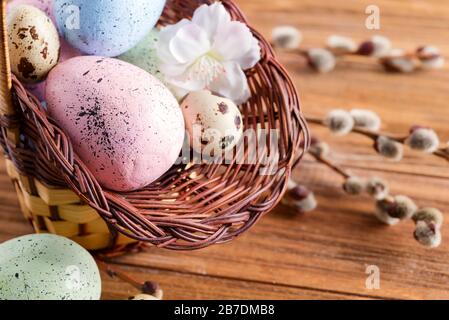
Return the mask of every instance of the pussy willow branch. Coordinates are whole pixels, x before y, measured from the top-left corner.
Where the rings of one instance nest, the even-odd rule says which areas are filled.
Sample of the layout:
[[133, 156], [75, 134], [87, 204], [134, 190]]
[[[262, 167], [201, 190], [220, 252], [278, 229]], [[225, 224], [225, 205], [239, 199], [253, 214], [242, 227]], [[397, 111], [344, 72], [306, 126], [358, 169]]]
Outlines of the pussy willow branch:
[[[277, 48], [275, 49], [283, 53], [296, 54], [306, 58], [307, 59], [309, 52], [310, 49], [305, 48], [287, 49], [281, 48]], [[362, 56], [356, 52], [344, 52], [327, 48], [322, 48], [331, 52], [335, 57], [350, 56]]]
[[[358, 50], [354, 51], [349, 51], [341, 50], [329, 47], [324, 47], [320, 49], [322, 49], [327, 51], [331, 53], [336, 59], [343, 58], [346, 56], [351, 56], [364, 57], [370, 59], [377, 59], [377, 62], [381, 65], [388, 71], [393, 71], [408, 72], [403, 70], [402, 70], [397, 66], [393, 66], [391, 62], [403, 59], [409, 61], [415, 61], [416, 64], [421, 61], [430, 59], [435, 58], [435, 54], [419, 54], [417, 51], [405, 52], [395, 55], [387, 55], [380, 57], [364, 54]], [[282, 48], [277, 48], [277, 50], [285, 53], [292, 54], [305, 58], [301, 62], [300, 67], [304, 67], [310, 64], [310, 51], [313, 49], [301, 48], [290, 49]], [[418, 69], [420, 65], [415, 65], [413, 69]]]
[[[381, 132], [376, 132], [357, 128], [353, 128], [351, 132], [359, 134], [367, 137], [375, 141], [381, 136], [387, 137], [388, 138], [399, 143], [403, 144], [407, 138], [407, 136], [402, 136], [394, 135], [389, 133]], [[434, 156], [445, 159], [447, 161], [449, 161], [449, 154], [446, 149], [440, 148], [431, 154], [435, 155]], [[316, 117], [310, 116], [306, 116], [306, 120], [310, 123], [317, 124], [326, 127], [323, 119]]]
[[344, 178], [348, 178], [353, 176], [350, 172], [350, 171], [344, 168], [338, 164], [334, 162], [327, 157], [323, 157], [323, 156], [312, 153], [307, 153], [312, 156], [316, 161], [326, 166]]
[[[382, 222], [389, 225], [395, 224], [402, 220], [411, 218], [416, 224], [414, 234], [414, 238], [421, 244], [430, 248], [438, 247], [441, 243], [441, 224], [443, 220], [441, 211], [437, 209], [428, 207], [420, 209], [416, 205], [413, 200], [406, 196], [401, 195], [395, 196], [389, 195], [389, 190], [388, 185], [382, 182], [385, 189], [381, 191], [386, 193], [381, 198], [368, 192], [375, 200], [375, 204], [376, 208], [375, 213], [377, 218]], [[321, 152], [308, 152], [317, 162], [326, 166], [340, 175], [345, 179], [355, 178], [357, 182], [358, 177], [350, 174], [350, 172], [334, 162], [326, 156]], [[345, 188], [346, 180], [342, 187], [347, 193], [355, 195], [360, 193], [351, 193]]]
[[348, 178], [352, 176], [352, 174], [347, 170], [335, 163], [329, 159], [322, 156], [319, 156], [315, 154], [309, 153], [316, 161], [325, 165], [340, 175], [344, 178]]
[[[375, 58], [381, 60], [379, 57], [374, 57], [370, 55], [366, 55], [362, 54], [357, 51], [344, 51], [335, 49], [328, 47], [324, 47], [321, 49], [325, 49], [332, 53], [336, 57], [353, 56], [357, 56], [371, 58]], [[277, 48], [277, 50], [288, 53], [298, 54], [302, 56], [307, 57], [310, 49], [305, 48], [287, 49], [281, 48]], [[410, 51], [412, 52], [404, 52], [403, 54], [393, 57], [396, 58], [406, 58], [411, 59], [420, 57], [416, 52]], [[422, 55], [421, 58], [431, 58], [433, 55]], [[384, 59], [389, 58], [387, 55]], [[274, 46], [274, 44], [271, 45]]]
[[103, 260], [96, 258], [95, 260], [100, 270], [104, 271], [109, 277], [113, 278], [117, 278], [131, 285], [140, 291], [146, 294], [153, 295], [155, 294], [158, 287], [157, 283], [146, 281], [144, 282], [138, 281], [131, 276], [127, 273], [117, 267], [114, 267]]

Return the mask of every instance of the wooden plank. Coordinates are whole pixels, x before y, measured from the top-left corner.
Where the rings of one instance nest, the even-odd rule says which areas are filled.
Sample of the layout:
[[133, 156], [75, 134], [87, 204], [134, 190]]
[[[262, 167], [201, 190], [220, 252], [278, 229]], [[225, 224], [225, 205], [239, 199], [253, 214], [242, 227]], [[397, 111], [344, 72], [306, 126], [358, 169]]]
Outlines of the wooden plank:
[[[158, 282], [165, 290], [165, 299], [250, 299], [256, 297], [263, 299], [337, 299], [360, 298], [369, 298], [369, 296], [348, 294], [312, 288], [300, 288], [295, 286], [260, 283], [256, 281], [241, 281], [237, 279], [231, 279], [187, 272], [176, 272], [151, 268], [125, 266], [119, 266], [131, 274], [137, 279], [144, 281], [149, 280]], [[0, 164], [1, 173], [0, 177], [0, 220], [0, 243], [21, 235], [32, 233], [31, 228], [20, 213], [14, 191], [3, 171], [3, 159]], [[136, 293], [135, 289], [125, 283], [110, 278], [102, 273], [103, 285], [103, 299], [124, 299]]]
[[[282, 207], [267, 217], [254, 229], [232, 244], [207, 249], [203, 252], [183, 253], [180, 260], [177, 253], [166, 253], [153, 250], [136, 258], [128, 257], [122, 258], [129, 263], [152, 265], [197, 273], [254, 279], [270, 283], [286, 283], [351, 292], [364, 292], [390, 298], [448, 298], [447, 244], [433, 252], [417, 246], [411, 237], [413, 226], [408, 222], [392, 228], [383, 227], [372, 217], [372, 204], [365, 198], [348, 198], [338, 189], [339, 178], [320, 166], [307, 161], [294, 174], [317, 192], [320, 206], [316, 212], [300, 216], [292, 216]], [[446, 106], [448, 99], [447, 85], [449, 78], [447, 70], [416, 75], [394, 75], [383, 73], [373, 61], [342, 61], [333, 73], [322, 75], [298, 67], [297, 57], [290, 54], [280, 54], [280, 58], [291, 72], [299, 89], [306, 114], [323, 115], [332, 108], [371, 108], [385, 119], [384, 129], [396, 133], [406, 132], [410, 125], [418, 123], [434, 127], [444, 139], [449, 140], [449, 129], [444, 120], [448, 118], [449, 111]], [[262, 6], [259, 1], [249, 0], [239, 2], [250, 20], [267, 36], [278, 23], [295, 25], [305, 32], [304, 47], [323, 46], [326, 37], [335, 32], [362, 40], [373, 34], [364, 28], [364, 10], [369, 1], [340, 1], [321, 3], [314, 1], [272, 1]], [[402, 192], [418, 199], [418, 204], [438, 206], [447, 212], [448, 202], [444, 191], [448, 186], [444, 179], [437, 177], [447, 177], [447, 164], [443, 161], [407, 151], [404, 161], [399, 164], [388, 163], [374, 154], [367, 141], [357, 137], [336, 138], [326, 134], [325, 130], [313, 127], [314, 131], [330, 140], [335, 151], [336, 160], [352, 168], [362, 168], [388, 179], [391, 183], [393, 192]], [[448, 53], [447, 35], [448, 8], [441, 2], [433, 1], [416, 3], [392, 1], [379, 1], [383, 21], [381, 33], [390, 37], [396, 45], [410, 49], [424, 43], [435, 44]], [[381, 290], [372, 292], [365, 288], [365, 265], [377, 264], [381, 271]], [[445, 225], [443, 232], [446, 238], [448, 230]]]
[[[448, 298], [449, 278], [447, 263], [449, 257], [446, 242], [438, 250], [427, 250], [419, 246], [412, 238], [413, 224], [409, 221], [394, 227], [387, 227], [377, 222], [373, 215], [373, 205], [370, 199], [346, 196], [338, 187], [341, 183], [341, 178], [318, 165], [307, 161], [296, 175], [296, 180], [305, 181], [317, 193], [320, 206], [316, 212], [298, 216], [290, 213], [288, 209], [282, 206], [259, 223], [253, 230], [231, 244], [209, 248], [200, 252], [187, 253], [165, 252], [155, 249], [137, 256], [124, 257], [119, 260], [126, 263], [215, 276], [245, 279], [268, 283], [285, 284], [335, 290], [342, 292], [355, 292], [390, 298]], [[442, 179], [432, 179], [416, 176], [408, 177], [401, 174], [384, 173], [380, 175], [392, 183], [392, 193], [404, 193], [416, 199], [420, 206], [436, 206], [446, 212], [449, 208], [446, 195], [439, 190], [448, 190], [449, 182]], [[381, 289], [374, 292], [365, 288], [366, 265], [378, 265], [382, 274]], [[444, 224], [443, 237], [447, 239], [449, 230], [448, 226]]]
[[[203, 299], [212, 300], [253, 299], [257, 297], [260, 299], [272, 299], [276, 300], [287, 299], [303, 300], [318, 299], [364, 299], [368, 297], [354, 296], [331, 292], [305, 288], [264, 284], [259, 283], [206, 276], [193, 274], [168, 271], [148, 268], [142, 268], [119, 266], [125, 271], [131, 274], [137, 279], [141, 281], [154, 281], [158, 283], [164, 291], [164, 299], [169, 300], [176, 300]], [[122, 300], [139, 293], [135, 288], [119, 280], [112, 279], [102, 272], [102, 299]]]
[[[296, 216], [281, 206], [267, 216], [253, 229], [232, 243], [213, 247], [194, 252], [174, 252], [153, 248], [144, 253], [122, 257], [116, 260], [137, 278], [160, 282], [168, 299], [203, 299], [254, 298], [321, 299], [360, 298], [449, 299], [449, 228], [446, 223], [443, 228], [443, 245], [435, 250], [428, 250], [419, 246], [412, 238], [413, 224], [408, 221], [394, 227], [383, 226], [372, 216], [373, 204], [368, 198], [345, 196], [339, 187], [341, 179], [308, 157], [295, 172], [294, 176], [316, 192], [320, 205], [315, 212]], [[426, 72], [410, 75], [396, 75], [384, 73], [375, 61], [362, 59], [347, 59], [340, 61], [335, 72], [323, 75], [299, 67], [297, 56], [281, 52], [278, 56], [290, 72], [300, 92], [304, 113], [322, 116], [332, 108], [369, 108], [379, 113], [385, 121], [383, 129], [395, 133], [404, 133], [411, 124], [429, 125], [436, 129], [444, 142], [449, 140], [449, 107], [449, 65], [442, 71]], [[381, 30], [377, 32], [367, 30], [364, 25], [366, 7], [372, 0], [338, 0], [330, 2], [321, 2], [313, 0], [286, 0], [280, 1], [236, 0], [255, 27], [268, 37], [273, 27], [279, 24], [293, 24], [304, 32], [304, 47], [322, 46], [329, 35], [336, 33], [363, 40], [374, 34], [382, 34], [391, 38], [395, 46], [411, 50], [421, 44], [434, 44], [449, 56], [449, 6], [442, 0], [410, 1], [377, 0], [376, 4], [381, 8]], [[374, 154], [367, 140], [359, 136], [332, 137], [325, 129], [313, 126], [311, 130], [331, 143], [335, 160], [362, 176], [377, 175], [389, 180], [394, 194], [402, 193], [413, 197], [420, 206], [437, 206], [447, 214], [449, 207], [447, 196], [449, 171], [445, 161], [407, 150], [404, 160], [399, 164], [386, 161]], [[0, 242], [33, 231], [20, 215], [14, 190], [4, 172], [4, 163], [0, 160]], [[124, 298], [136, 292], [128, 286], [104, 276], [104, 298]], [[370, 290], [365, 287], [367, 265], [379, 266], [381, 274], [380, 290]]]
[[[411, 237], [412, 227], [410, 223], [391, 228], [384, 227], [376, 222], [371, 213], [372, 205], [364, 198], [347, 198], [336, 186], [339, 182], [339, 177], [328, 174], [317, 165], [308, 162], [297, 178], [310, 181], [311, 188], [319, 194], [320, 207], [316, 212], [300, 216], [291, 215], [286, 208], [281, 207], [274, 213], [268, 216], [250, 232], [232, 244], [217, 246], [199, 252], [172, 252], [153, 248], [147, 253], [123, 257], [120, 261], [128, 264], [216, 278], [237, 279], [265, 284], [309, 288], [342, 293], [394, 298], [416, 298], [420, 297], [439, 298], [447, 296], [447, 280], [449, 276], [447, 269], [448, 254], [446, 243], [442, 248], [435, 251], [428, 251], [418, 246]], [[2, 228], [1, 240], [23, 233], [24, 223], [21, 217], [11, 209], [7, 215], [3, 214], [0, 221]], [[373, 292], [364, 288], [365, 278], [365, 266], [371, 264], [379, 265], [383, 274], [381, 290]], [[443, 233], [447, 238], [448, 230], [446, 225]], [[335, 200], [340, 200], [336, 211]], [[167, 285], [167, 290], [178, 290]], [[433, 184], [428, 181], [427, 188]]]
[[[298, 216], [281, 207], [261, 221], [255, 228], [231, 244], [213, 247], [197, 252], [166, 252], [156, 249], [134, 256], [121, 257], [120, 261], [141, 266], [147, 266], [213, 276], [236, 278], [267, 283], [310, 287], [349, 293], [357, 293], [392, 298], [449, 298], [448, 243], [444, 242], [442, 246], [435, 250], [428, 250], [419, 246], [412, 238], [413, 226], [411, 220], [394, 227], [386, 227], [379, 223], [372, 214], [373, 205], [368, 198], [347, 197], [335, 186], [339, 178], [320, 171], [317, 167], [310, 167], [317, 172], [307, 183], [316, 191], [320, 205], [316, 212]], [[367, 265], [377, 265], [381, 271], [381, 289], [373, 291], [365, 288], [366, 270]], [[439, 201], [432, 202], [430, 198], [423, 199], [418, 197], [418, 203], [429, 205], [437, 205], [446, 212], [449, 206]], [[443, 237], [447, 240], [449, 229], [446, 224], [443, 228]], [[433, 181], [427, 181], [425, 189], [432, 188]], [[320, 176], [327, 178], [320, 181]]]

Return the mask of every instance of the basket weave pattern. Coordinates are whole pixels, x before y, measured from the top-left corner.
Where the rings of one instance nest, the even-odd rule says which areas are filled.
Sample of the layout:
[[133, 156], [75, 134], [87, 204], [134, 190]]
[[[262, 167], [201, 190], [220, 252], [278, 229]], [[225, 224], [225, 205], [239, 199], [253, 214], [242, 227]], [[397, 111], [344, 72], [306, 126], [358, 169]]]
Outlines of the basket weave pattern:
[[[306, 124], [302, 116], [296, 91], [284, 68], [277, 62], [270, 46], [257, 31], [251, 29], [259, 41], [262, 51], [262, 59], [247, 75], [252, 97], [248, 102], [240, 106], [243, 118], [244, 129], [252, 128], [279, 129], [278, 147], [279, 158], [273, 175], [261, 175], [259, 170], [263, 167], [260, 157], [254, 164], [239, 164], [234, 161], [229, 164], [183, 164], [174, 166], [156, 182], [143, 189], [127, 193], [118, 193], [104, 190], [74, 152], [67, 136], [47, 114], [35, 97], [28, 93], [17, 79], [10, 75], [5, 26], [5, 13], [3, 0], [2, 19], [3, 26], [0, 53], [2, 71], [0, 105], [1, 144], [5, 152], [8, 172], [14, 183], [22, 210], [37, 232], [50, 232], [70, 237], [88, 249], [119, 248], [137, 240], [166, 248], [180, 250], [199, 249], [215, 243], [223, 243], [231, 240], [248, 229], [277, 204], [285, 191], [293, 167], [300, 159], [310, 140]], [[214, 2], [206, 0], [169, 0], [160, 21], [161, 25], [175, 23], [183, 18], [190, 18], [194, 10], [201, 4]], [[224, 4], [235, 21], [247, 22], [233, 1], [224, 0]], [[263, 149], [263, 155], [271, 156], [270, 140]], [[244, 158], [250, 156], [245, 148]]]

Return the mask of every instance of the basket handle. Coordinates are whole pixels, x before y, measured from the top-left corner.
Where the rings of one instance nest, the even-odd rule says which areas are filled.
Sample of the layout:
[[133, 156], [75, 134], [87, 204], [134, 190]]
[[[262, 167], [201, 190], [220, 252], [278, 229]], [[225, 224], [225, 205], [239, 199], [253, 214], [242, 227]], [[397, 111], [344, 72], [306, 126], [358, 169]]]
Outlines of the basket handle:
[[0, 116], [8, 116], [14, 114], [14, 109], [12, 105], [11, 94], [12, 83], [11, 74], [9, 55], [8, 42], [7, 27], [6, 18], [6, 4], [7, 0], [1, 0], [0, 13], [1, 22], [0, 35], [0, 79]]
[[[10, 64], [8, 44], [7, 22], [6, 15], [6, 6], [7, 0], [0, 0], [0, 51], [0, 118], [0, 122], [3, 123], [3, 118], [7, 118], [15, 114], [15, 109], [12, 102], [12, 78]], [[6, 138], [15, 146], [19, 141], [19, 128], [6, 125]]]

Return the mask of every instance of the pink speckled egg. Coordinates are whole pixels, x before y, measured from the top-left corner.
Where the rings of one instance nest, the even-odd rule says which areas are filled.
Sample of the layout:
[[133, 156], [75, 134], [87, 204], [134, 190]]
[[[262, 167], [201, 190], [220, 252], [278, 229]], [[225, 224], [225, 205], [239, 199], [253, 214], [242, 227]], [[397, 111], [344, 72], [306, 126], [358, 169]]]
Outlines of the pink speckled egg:
[[160, 81], [140, 68], [116, 59], [93, 56], [82, 56], [70, 59], [56, 66], [50, 73], [47, 80], [46, 96], [49, 113], [70, 136], [74, 149], [100, 183], [106, 188], [118, 191], [130, 191], [142, 188], [159, 178], [174, 164], [179, 155], [183, 142], [185, 130], [183, 116], [177, 101], [171, 93]]
[[[64, 39], [60, 38], [60, 46], [59, 61], [60, 63], [77, 56], [79, 56], [82, 54], [78, 50], [70, 46]], [[26, 89], [27, 89], [41, 101], [45, 101], [46, 79], [36, 84], [24, 84]]]

